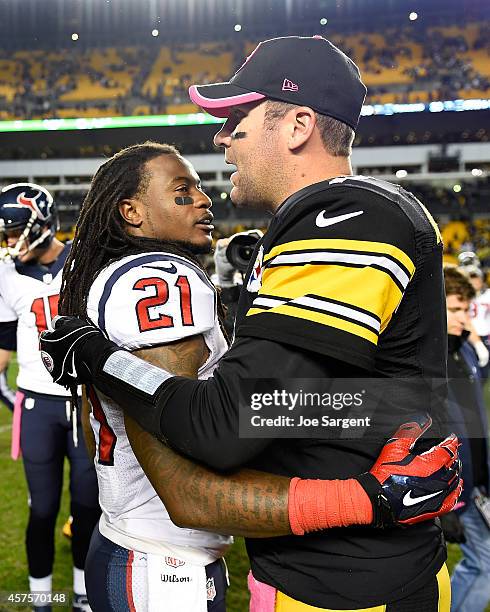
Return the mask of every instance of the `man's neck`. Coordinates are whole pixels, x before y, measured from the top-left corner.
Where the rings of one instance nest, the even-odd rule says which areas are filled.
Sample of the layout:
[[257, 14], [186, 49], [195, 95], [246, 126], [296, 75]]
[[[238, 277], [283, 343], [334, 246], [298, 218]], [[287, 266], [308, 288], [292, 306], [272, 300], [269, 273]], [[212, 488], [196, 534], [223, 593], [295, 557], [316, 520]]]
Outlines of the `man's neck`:
[[352, 167], [350, 162], [350, 158], [335, 158], [329, 157], [329, 163], [322, 167], [317, 164], [313, 167], [302, 169], [304, 170], [297, 169], [289, 175], [295, 178], [290, 183], [281, 201], [276, 203], [272, 212], [275, 213], [281, 204], [294, 194], [309, 186], [341, 176], [348, 176], [352, 175]]

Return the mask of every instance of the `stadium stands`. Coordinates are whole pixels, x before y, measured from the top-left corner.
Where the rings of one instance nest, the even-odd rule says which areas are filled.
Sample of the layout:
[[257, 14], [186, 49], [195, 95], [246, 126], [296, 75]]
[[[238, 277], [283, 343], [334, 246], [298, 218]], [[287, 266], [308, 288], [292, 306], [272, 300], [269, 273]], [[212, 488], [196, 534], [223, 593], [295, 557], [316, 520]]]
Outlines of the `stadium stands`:
[[[82, 50], [75, 49], [46, 53], [39, 51], [1, 52], [0, 57], [0, 119], [49, 118], [196, 112], [196, 107], [188, 103], [187, 88], [193, 82], [213, 82], [227, 77], [256, 45], [256, 41], [243, 42], [236, 40], [216, 43], [183, 43], [157, 47], [113, 47]], [[429, 102], [434, 100], [483, 98], [490, 97], [490, 45], [487, 24], [470, 23], [462, 26], [424, 28], [412, 26], [386, 29], [383, 34], [361, 32], [342, 37], [333, 35], [332, 40], [358, 63], [369, 91], [367, 103], [386, 103]]]
[[[193, 82], [208, 83], [226, 79], [255, 47], [259, 38], [248, 32], [245, 36], [218, 37], [212, 42], [196, 37], [195, 43], [168, 36], [148, 44], [115, 45], [112, 38], [105, 47], [73, 46], [68, 49], [44, 51], [38, 49], [0, 50], [0, 120], [17, 119], [92, 117], [194, 113], [198, 108], [189, 102], [187, 88]], [[410, 23], [405, 19], [370, 31], [353, 27], [325, 29], [324, 34], [356, 61], [368, 88], [367, 104], [412, 103], [442, 100], [490, 98], [490, 26], [484, 21], [447, 20], [443, 26], [431, 21]], [[424, 201], [433, 214], [445, 220], [444, 237], [448, 256], [469, 241], [480, 247], [489, 236], [489, 228], [478, 224], [490, 209], [490, 181], [485, 177], [468, 183], [461, 179], [461, 192], [456, 193], [450, 184], [409, 183], [407, 187]], [[421, 113], [410, 121], [389, 121], [390, 117], [378, 117], [376, 123], [362, 122], [355, 141], [358, 147], [489, 141], [490, 132], [475, 111], [467, 119], [454, 112], [450, 120], [431, 113]], [[70, 139], [52, 138], [48, 141], [27, 134], [20, 134], [0, 150], [1, 159], [30, 159], [34, 145], [40, 158], [109, 156], [128, 142], [112, 130], [111, 139], [94, 133], [89, 139], [72, 131]], [[187, 154], [212, 152], [211, 140], [214, 126], [195, 126], [190, 130], [142, 133], [142, 138], [160, 137], [176, 144]], [[83, 195], [82, 191], [57, 191], [64, 227], [68, 232], [75, 219]], [[241, 220], [220, 187], [210, 188], [217, 222], [235, 225]], [[363, 168], [361, 163], [357, 169], [362, 174], [394, 175], [396, 167]], [[407, 172], [424, 172], [423, 167], [406, 164]], [[454, 170], [468, 170], [474, 167], [460, 164]], [[478, 163], [486, 172], [490, 169]]]

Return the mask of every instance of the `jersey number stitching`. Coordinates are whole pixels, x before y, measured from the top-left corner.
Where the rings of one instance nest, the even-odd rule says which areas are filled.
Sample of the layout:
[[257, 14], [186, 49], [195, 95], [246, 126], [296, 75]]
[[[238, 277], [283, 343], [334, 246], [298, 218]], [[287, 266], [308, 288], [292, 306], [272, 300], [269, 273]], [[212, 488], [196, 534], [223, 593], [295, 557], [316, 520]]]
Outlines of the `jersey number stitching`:
[[35, 316], [38, 333], [47, 330], [53, 319], [58, 313], [59, 294], [46, 296], [35, 299], [32, 304], [31, 309]]
[[[155, 288], [155, 295], [140, 299], [136, 304], [136, 313], [140, 332], [156, 329], [174, 327], [174, 320], [172, 316], [158, 313], [158, 318], [151, 319], [149, 309], [158, 306], [162, 306], [167, 303], [169, 296], [169, 285], [165, 279], [154, 277], [137, 280], [132, 289], [141, 290], [145, 290], [148, 288]], [[183, 326], [190, 326], [194, 325], [191, 300], [191, 291], [190, 284], [186, 276], [179, 276], [174, 285], [179, 289], [181, 322]]]
[[98, 455], [98, 464], [109, 466], [114, 466], [114, 450], [117, 442], [117, 438], [113, 430], [109, 425], [99, 400], [93, 387], [87, 386], [88, 393], [91, 404], [94, 417], [100, 424], [99, 432]]

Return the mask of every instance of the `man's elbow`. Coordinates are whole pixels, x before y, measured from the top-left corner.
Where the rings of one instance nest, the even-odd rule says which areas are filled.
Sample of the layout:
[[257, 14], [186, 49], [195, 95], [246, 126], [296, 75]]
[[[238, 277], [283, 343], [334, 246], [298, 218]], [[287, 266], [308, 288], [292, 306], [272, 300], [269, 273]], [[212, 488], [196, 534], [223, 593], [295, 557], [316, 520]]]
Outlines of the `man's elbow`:
[[190, 517], [185, 510], [179, 510], [175, 509], [171, 510], [172, 509], [167, 508], [168, 513], [171, 520], [174, 525], [180, 528], [194, 528], [198, 527], [194, 524], [192, 524], [191, 517]]
[[184, 504], [178, 507], [166, 507], [167, 511], [172, 522], [177, 527], [185, 529], [206, 529], [208, 526], [204, 516], [200, 513], [198, 508], [190, 502], [189, 504]]

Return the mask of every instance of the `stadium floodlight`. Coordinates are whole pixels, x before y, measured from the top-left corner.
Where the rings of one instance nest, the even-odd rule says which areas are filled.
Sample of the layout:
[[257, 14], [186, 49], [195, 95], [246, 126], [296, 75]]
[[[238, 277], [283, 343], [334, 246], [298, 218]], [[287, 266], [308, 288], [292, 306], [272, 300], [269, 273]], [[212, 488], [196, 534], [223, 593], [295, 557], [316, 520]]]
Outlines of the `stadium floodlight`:
[[79, 38], [79, 34], [75, 32], [73, 33], [72, 33], [71, 37], [72, 41], [77, 41]]
[[234, 30], [237, 32], [239, 32], [243, 29], [242, 28], [241, 24], [237, 24], [234, 26]]
[[151, 34], [153, 37], [157, 37], [159, 34], [159, 30], [157, 29], [153, 29], [151, 33]]
[[324, 26], [327, 25], [328, 21], [328, 19], [324, 17], [320, 19], [320, 25]]
[[477, 177], [479, 177], [483, 175], [483, 170], [479, 168], [473, 168], [471, 171], [472, 176]]
[[409, 19], [410, 21], [414, 21], [418, 19], [418, 14], [415, 12], [411, 12], [409, 15]]
[[460, 193], [462, 189], [462, 186], [459, 184], [455, 184], [453, 187], [453, 191], [456, 193]]
[[403, 169], [398, 169], [395, 174], [396, 178], [400, 179], [405, 178], [408, 174], [407, 170]]

